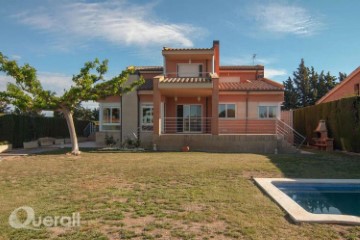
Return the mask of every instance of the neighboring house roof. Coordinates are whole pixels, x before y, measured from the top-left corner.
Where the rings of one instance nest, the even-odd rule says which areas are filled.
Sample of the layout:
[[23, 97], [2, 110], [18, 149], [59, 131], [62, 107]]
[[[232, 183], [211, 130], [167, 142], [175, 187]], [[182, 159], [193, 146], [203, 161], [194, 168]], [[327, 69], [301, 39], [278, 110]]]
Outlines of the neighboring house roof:
[[331, 90], [316, 102], [316, 104], [319, 104], [326, 100], [329, 97], [336, 92], [336, 91], [344, 86], [345, 86], [345, 84], [352, 80], [353, 77], [359, 73], [360, 73], [360, 66], [354, 70], [349, 76], [340, 83], [338, 84]]
[[222, 91], [273, 91], [283, 91], [283, 89], [282, 85], [272, 81], [268, 79], [262, 79], [260, 80], [249, 80], [245, 82], [225, 82], [219, 83], [219, 90]]
[[210, 83], [212, 82], [211, 78], [193, 77], [178, 77], [174, 78], [165, 78], [160, 81], [162, 83]]
[[220, 66], [220, 70], [264, 70], [264, 66], [262, 65], [247, 66], [245, 65], [236, 65], [230, 66], [231, 65], [227, 66]]
[[163, 67], [161, 66], [135, 66], [135, 70], [138, 71], [163, 71]]

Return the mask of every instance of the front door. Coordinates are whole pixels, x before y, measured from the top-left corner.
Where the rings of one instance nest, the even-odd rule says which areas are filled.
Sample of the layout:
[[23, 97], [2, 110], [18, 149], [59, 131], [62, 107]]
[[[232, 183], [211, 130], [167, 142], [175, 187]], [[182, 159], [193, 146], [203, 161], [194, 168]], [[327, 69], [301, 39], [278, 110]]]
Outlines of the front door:
[[188, 132], [186, 133], [195, 132], [200, 132], [202, 131], [201, 120], [202, 116], [201, 105], [195, 104], [190, 104], [186, 105], [177, 105], [177, 132]]

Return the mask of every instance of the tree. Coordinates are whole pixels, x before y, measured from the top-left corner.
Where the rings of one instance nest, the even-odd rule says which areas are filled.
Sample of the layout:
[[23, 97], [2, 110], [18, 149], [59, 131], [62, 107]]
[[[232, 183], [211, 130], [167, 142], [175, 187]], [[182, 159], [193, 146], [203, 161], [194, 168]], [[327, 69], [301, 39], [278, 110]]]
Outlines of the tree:
[[334, 76], [329, 73], [331, 72], [327, 72], [326, 76], [325, 74], [326, 89], [326, 93], [330, 91], [333, 87], [334, 88], [337, 83], [336, 82], [337, 78]]
[[[73, 113], [73, 118], [78, 120], [93, 121], [98, 121], [99, 119], [99, 109], [90, 109], [82, 107], [80, 104], [74, 108]], [[59, 118], [64, 118], [64, 115], [59, 111], [54, 111], [54, 117]]]
[[0, 101], [0, 113], [6, 113], [9, 109], [9, 108], [6, 103], [5, 101]]
[[339, 82], [341, 82], [345, 79], [347, 78], [347, 74], [345, 73], [339, 72], [339, 77], [338, 78]]
[[301, 61], [298, 68], [297, 67], [297, 71], [293, 72], [293, 79], [297, 92], [299, 99], [299, 105], [302, 106], [308, 106], [309, 104], [310, 88], [309, 73], [309, 69], [305, 66], [304, 59], [301, 59]]
[[108, 59], [101, 62], [97, 59], [85, 63], [78, 74], [73, 76], [72, 80], [74, 84], [67, 90], [66, 90], [62, 96], [58, 96], [53, 92], [44, 89], [38, 79], [35, 69], [28, 64], [19, 66], [15, 60], [10, 60], [0, 52], [0, 70], [13, 78], [16, 83], [8, 83], [6, 91], [0, 92], [0, 98], [24, 111], [50, 110], [59, 111], [63, 114], [66, 120], [72, 144], [72, 149], [71, 153], [76, 155], [80, 154], [75, 128], [73, 118], [74, 109], [83, 101], [97, 100], [108, 96], [117, 95], [122, 95], [133, 90], [144, 83], [144, 79], [142, 77], [137, 81], [130, 83], [127, 82], [129, 75], [135, 73], [134, 67], [130, 67], [123, 71], [118, 75], [109, 80], [105, 81], [104, 76], [108, 69]]
[[293, 82], [291, 78], [292, 77], [288, 77], [287, 81], [283, 82], [284, 88], [284, 100], [285, 98], [284, 105], [284, 109], [288, 110], [291, 109], [296, 109], [298, 106], [298, 98], [299, 98]]
[[309, 102], [308, 100], [309, 105], [314, 105], [318, 99], [318, 95], [319, 95], [318, 91], [319, 85], [319, 76], [317, 72], [315, 71], [314, 67], [311, 67], [309, 73], [309, 81], [310, 87], [309, 98]]

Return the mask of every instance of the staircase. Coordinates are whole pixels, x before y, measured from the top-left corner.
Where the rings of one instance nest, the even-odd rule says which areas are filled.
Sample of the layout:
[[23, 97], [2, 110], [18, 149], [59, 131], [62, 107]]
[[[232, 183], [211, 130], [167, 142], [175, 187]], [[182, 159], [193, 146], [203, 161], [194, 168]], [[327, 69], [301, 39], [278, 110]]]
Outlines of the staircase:
[[92, 122], [89, 122], [85, 128], [84, 128], [83, 132], [83, 136], [87, 138], [87, 140], [91, 141], [95, 141], [95, 136], [97, 129], [96, 123]]
[[276, 132], [277, 138], [278, 150], [283, 153], [292, 153], [299, 152], [306, 139], [306, 138], [286, 123], [282, 121], [279, 119], [277, 119], [276, 124]]

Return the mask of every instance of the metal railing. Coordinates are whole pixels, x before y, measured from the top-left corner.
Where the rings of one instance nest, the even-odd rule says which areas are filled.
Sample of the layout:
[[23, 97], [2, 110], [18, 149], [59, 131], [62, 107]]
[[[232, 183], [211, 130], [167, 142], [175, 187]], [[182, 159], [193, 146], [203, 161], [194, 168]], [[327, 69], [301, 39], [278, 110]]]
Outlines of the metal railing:
[[302, 148], [301, 147], [304, 143], [306, 139], [306, 138], [290, 126], [286, 123], [278, 119], [276, 121], [276, 134], [281, 137], [287, 142], [298, 149]]
[[181, 133], [185, 134], [200, 133], [206, 134], [211, 133], [211, 130], [212, 118], [202, 117], [196, 117], [193, 116], [189, 117], [166, 117], [164, 118], [164, 122], [163, 133]]
[[199, 72], [194, 76], [194, 72], [181, 72], [180, 76], [179, 73], [180, 72], [167, 72], [165, 73], [165, 77], [184, 77], [184, 78], [188, 77], [196, 77], [209, 78], [212, 73], [213, 72], [206, 72], [202, 71], [204, 72]]
[[276, 120], [274, 119], [239, 119], [223, 118], [219, 118], [219, 133], [222, 134], [276, 134]]
[[84, 137], [88, 137], [92, 134], [96, 132], [98, 129], [98, 125], [94, 122], [89, 122], [86, 127], [85, 127], [83, 131], [83, 135]]

